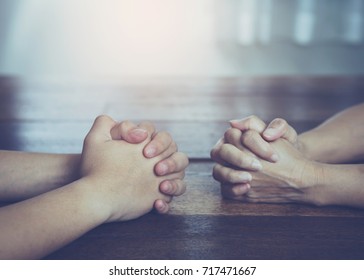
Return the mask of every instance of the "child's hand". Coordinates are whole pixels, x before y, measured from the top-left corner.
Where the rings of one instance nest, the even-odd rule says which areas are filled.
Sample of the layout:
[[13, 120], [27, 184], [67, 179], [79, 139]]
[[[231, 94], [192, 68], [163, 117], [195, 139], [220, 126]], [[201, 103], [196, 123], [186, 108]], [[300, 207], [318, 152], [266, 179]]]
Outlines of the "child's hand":
[[164, 154], [150, 159], [145, 158], [143, 154], [143, 149], [151, 140], [150, 136], [140, 144], [130, 144], [124, 141], [116, 140], [112, 139], [111, 130], [118, 124], [108, 116], [100, 116], [95, 121], [93, 126], [85, 139], [82, 156], [81, 169], [82, 180], [86, 183], [84, 188], [87, 193], [92, 199], [93, 205], [105, 213], [107, 222], [118, 221], [122, 221], [136, 218], [150, 211], [153, 207], [156, 200], [170, 201], [170, 197], [159, 193], [159, 185], [164, 181], [175, 180], [181, 180], [184, 176], [183, 171], [179, 171], [163, 176], [156, 176], [154, 172], [155, 165], [164, 158]]
[[[124, 140], [129, 143], [136, 144], [140, 143], [147, 139], [148, 135], [151, 136], [151, 141], [143, 148], [143, 153], [146, 158], [160, 157], [160, 161], [155, 164], [154, 171], [157, 176], [164, 176], [179, 172], [181, 174], [188, 165], [188, 159], [185, 154], [177, 152], [177, 146], [168, 132], [156, 132], [154, 125], [148, 122], [143, 122], [137, 125], [129, 121], [124, 121], [112, 127], [111, 134], [113, 140]], [[168, 196], [168, 200], [156, 200], [154, 206], [159, 213], [166, 213], [169, 209], [168, 201], [172, 200], [172, 197], [182, 195], [187, 188], [182, 176], [176, 179], [163, 181], [159, 187], [160, 192]]]

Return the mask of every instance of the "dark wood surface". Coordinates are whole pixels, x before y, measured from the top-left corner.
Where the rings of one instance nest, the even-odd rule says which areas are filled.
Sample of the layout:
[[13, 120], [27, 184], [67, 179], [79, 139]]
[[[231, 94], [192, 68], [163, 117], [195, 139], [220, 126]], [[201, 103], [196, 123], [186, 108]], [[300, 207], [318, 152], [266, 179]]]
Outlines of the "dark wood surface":
[[94, 118], [100, 114], [108, 114], [118, 120], [130, 119], [135, 121], [148, 120], [155, 122], [158, 129], [165, 129], [171, 132], [181, 150], [187, 153], [191, 159], [186, 178], [189, 187], [185, 195], [175, 199], [169, 214], [162, 216], [152, 213], [133, 221], [103, 225], [91, 231], [77, 240], [47, 257], [49, 259], [364, 259], [364, 210], [341, 207], [316, 207], [298, 204], [277, 205], [273, 204], [249, 204], [223, 199], [220, 194], [219, 185], [212, 179], [211, 172], [213, 164], [209, 158], [209, 151], [228, 126], [228, 120], [255, 114], [267, 121], [277, 117], [284, 117], [300, 132], [311, 128], [342, 109], [364, 101], [364, 77], [285, 77], [257, 78], [129, 79], [115, 83], [69, 84], [49, 82], [26, 82], [3, 76], [0, 80], [0, 149], [63, 153], [77, 153], [81, 151], [82, 141]]

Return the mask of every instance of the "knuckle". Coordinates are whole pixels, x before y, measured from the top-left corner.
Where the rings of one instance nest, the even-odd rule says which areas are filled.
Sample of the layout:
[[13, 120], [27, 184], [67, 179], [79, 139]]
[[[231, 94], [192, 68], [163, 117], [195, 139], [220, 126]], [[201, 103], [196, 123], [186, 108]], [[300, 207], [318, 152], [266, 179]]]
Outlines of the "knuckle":
[[[172, 202], [173, 198], [173, 196], [167, 196], [165, 200], [167, 203], [168, 203]], [[165, 213], [169, 212], [168, 211], [168, 209], [166, 209]]]
[[246, 131], [246, 132], [242, 134], [241, 139], [242, 144], [246, 145], [250, 145], [255, 142], [255, 138], [256, 134], [254, 131], [250, 130]]
[[224, 134], [224, 139], [228, 139], [231, 138], [232, 134], [233, 136], [233, 128], [230, 128], [226, 130]]
[[159, 153], [164, 150], [165, 150], [165, 146], [164, 143], [163, 143], [160, 141], [154, 141], [154, 146], [158, 152]]
[[123, 132], [127, 131], [129, 127], [130, 127], [132, 123], [130, 121], [126, 120], [124, 121], [123, 121], [119, 124], [119, 128], [121, 132]]
[[234, 182], [235, 176], [235, 171], [231, 169], [228, 169], [225, 175], [225, 179], [229, 182]]
[[235, 141], [233, 140], [236, 139], [241, 133], [241, 131], [235, 128], [229, 128], [224, 134], [224, 140], [225, 140], [230, 143]]
[[178, 182], [177, 184], [176, 180], [170, 180], [169, 183], [171, 187], [171, 191], [169, 192], [174, 193], [177, 191], [178, 187]]
[[171, 171], [176, 171], [178, 167], [178, 165], [175, 159], [172, 158], [166, 161], [166, 162], [169, 168], [167, 168]]
[[248, 164], [247, 164], [249, 160], [247, 156], [243, 155], [237, 158], [237, 165], [242, 168], [246, 168]]
[[181, 153], [179, 154], [180, 156], [180, 164], [183, 169], [185, 169], [189, 164], [189, 160], [186, 154]]
[[214, 165], [212, 172], [212, 175], [215, 180], [220, 181], [219, 178], [219, 167], [218, 165]]
[[170, 146], [172, 151], [177, 152], [178, 150], [178, 146], [177, 145], [173, 140]]
[[150, 127], [154, 129], [155, 127], [153, 123], [149, 121], [144, 121], [140, 123], [140, 126], [145, 126]]
[[211, 149], [210, 153], [210, 157], [214, 160], [216, 160], [218, 156], [219, 150], [219, 149], [215, 147]]
[[254, 115], [251, 115], [246, 118], [246, 122], [248, 126], [250, 126], [256, 122], [260, 120], [257, 116], [253, 114]]
[[111, 118], [107, 115], [103, 114], [102, 115], [98, 115], [95, 119], [95, 122], [103, 121], [108, 120]]
[[223, 155], [228, 154], [230, 151], [231, 144], [225, 143], [227, 144], [223, 144], [220, 149], [220, 154]]
[[172, 136], [169, 132], [165, 131], [162, 131], [162, 132], [165, 138], [166, 137], [168, 140], [169, 138], [172, 142]]
[[170, 133], [166, 131], [160, 131], [156, 133], [157, 136], [165, 142], [169, 142], [168, 143], [172, 142], [172, 137]]

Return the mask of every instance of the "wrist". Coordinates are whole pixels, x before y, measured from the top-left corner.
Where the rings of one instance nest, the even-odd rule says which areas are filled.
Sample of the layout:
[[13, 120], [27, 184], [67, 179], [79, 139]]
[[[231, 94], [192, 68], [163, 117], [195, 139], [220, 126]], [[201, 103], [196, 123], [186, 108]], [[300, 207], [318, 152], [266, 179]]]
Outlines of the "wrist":
[[309, 146], [308, 141], [308, 140], [305, 133], [298, 135], [297, 142], [297, 148], [307, 159], [311, 159]]
[[100, 225], [108, 221], [112, 214], [111, 203], [107, 199], [102, 191], [102, 183], [94, 178], [90, 177], [84, 177], [72, 183], [74, 186], [75, 191], [78, 197], [79, 202], [88, 213], [94, 218], [96, 223]]
[[60, 156], [62, 156], [62, 157], [60, 169], [65, 171], [64, 172], [64, 178], [65, 182], [63, 183], [68, 183], [72, 182], [81, 178], [80, 173], [81, 155], [79, 154], [65, 154]]
[[322, 187], [325, 183], [325, 169], [324, 164], [318, 162], [310, 161], [306, 166], [306, 171], [304, 177], [304, 181], [303, 186], [306, 191], [305, 191], [307, 202], [319, 206], [323, 206], [327, 204], [327, 199], [324, 192], [322, 191]]

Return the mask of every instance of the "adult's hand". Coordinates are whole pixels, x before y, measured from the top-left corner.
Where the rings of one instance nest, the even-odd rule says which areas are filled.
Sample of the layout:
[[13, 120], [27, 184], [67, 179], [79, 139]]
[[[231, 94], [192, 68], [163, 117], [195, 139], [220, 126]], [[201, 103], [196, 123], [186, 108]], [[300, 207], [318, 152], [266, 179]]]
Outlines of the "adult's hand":
[[297, 148], [299, 148], [299, 144], [298, 140], [297, 133], [294, 128], [287, 123], [287, 121], [281, 118], [277, 118], [273, 120], [267, 125], [259, 118], [253, 115], [239, 120], [234, 120], [230, 121], [231, 127], [241, 130], [243, 132], [252, 130], [258, 132], [262, 137], [256, 137], [254, 133], [243, 134], [242, 144], [249, 148], [254, 154], [263, 159], [273, 162], [279, 161], [279, 156], [275, 153], [268, 143], [268, 142], [272, 142], [280, 138], [282, 138], [286, 140], [292, 144]]

